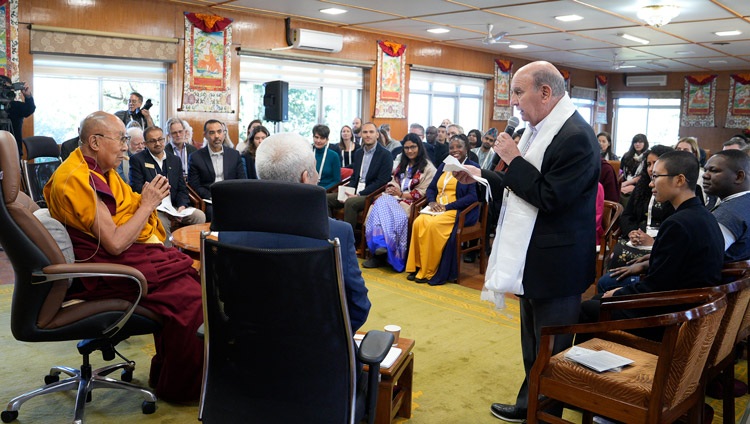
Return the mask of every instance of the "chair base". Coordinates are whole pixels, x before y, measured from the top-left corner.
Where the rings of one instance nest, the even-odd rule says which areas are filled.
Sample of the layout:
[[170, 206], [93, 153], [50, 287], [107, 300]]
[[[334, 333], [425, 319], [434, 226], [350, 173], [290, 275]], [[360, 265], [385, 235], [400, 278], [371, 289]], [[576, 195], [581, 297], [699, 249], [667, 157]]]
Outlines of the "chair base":
[[[77, 390], [73, 423], [83, 423], [84, 405], [91, 400], [91, 392], [95, 389], [102, 388], [117, 389], [140, 393], [144, 398], [141, 409], [144, 414], [150, 414], [156, 411], [156, 397], [153, 392], [129, 382], [135, 365], [131, 362], [126, 362], [110, 365], [94, 370], [88, 364], [88, 358], [84, 356], [84, 363], [80, 370], [68, 367], [58, 366], [51, 368], [49, 375], [45, 376], [45, 386], [13, 398], [8, 404], [6, 410], [2, 412], [1, 418], [4, 423], [8, 423], [18, 418], [18, 412], [22, 404], [31, 399], [38, 396], [61, 391], [72, 390]], [[123, 370], [122, 379], [126, 381], [116, 380], [105, 376], [119, 369]], [[61, 372], [70, 377], [63, 380], [59, 380]]]

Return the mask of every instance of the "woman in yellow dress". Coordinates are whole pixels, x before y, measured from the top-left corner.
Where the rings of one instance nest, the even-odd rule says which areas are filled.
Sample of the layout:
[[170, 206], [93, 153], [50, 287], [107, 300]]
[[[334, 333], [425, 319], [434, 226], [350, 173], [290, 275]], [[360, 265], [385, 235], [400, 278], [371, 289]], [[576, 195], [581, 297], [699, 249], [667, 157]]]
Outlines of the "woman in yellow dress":
[[[407, 279], [420, 283], [428, 283], [432, 285], [439, 285], [451, 280], [456, 280], [457, 274], [455, 241], [455, 225], [459, 212], [477, 201], [476, 184], [463, 184], [457, 181], [451, 172], [443, 172], [444, 163], [438, 167], [437, 172], [425, 193], [428, 200], [429, 212], [420, 214], [414, 222], [406, 267], [408, 274]], [[459, 133], [450, 139], [449, 154], [462, 163], [479, 167], [476, 163], [467, 159], [468, 151], [468, 137]], [[467, 216], [466, 225], [472, 225], [478, 220], [478, 208]]]

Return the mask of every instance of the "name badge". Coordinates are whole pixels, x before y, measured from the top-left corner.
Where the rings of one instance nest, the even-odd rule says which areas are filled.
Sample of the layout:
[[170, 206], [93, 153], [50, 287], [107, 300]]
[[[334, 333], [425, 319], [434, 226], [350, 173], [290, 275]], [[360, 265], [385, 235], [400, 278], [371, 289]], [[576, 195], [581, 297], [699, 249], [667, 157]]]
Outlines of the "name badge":
[[357, 186], [357, 189], [355, 194], [359, 195], [360, 192], [365, 189], [365, 183], [363, 182], [359, 182]]
[[145, 167], [151, 169], [155, 169], [155, 166], [153, 164], [149, 163], [145, 163]]

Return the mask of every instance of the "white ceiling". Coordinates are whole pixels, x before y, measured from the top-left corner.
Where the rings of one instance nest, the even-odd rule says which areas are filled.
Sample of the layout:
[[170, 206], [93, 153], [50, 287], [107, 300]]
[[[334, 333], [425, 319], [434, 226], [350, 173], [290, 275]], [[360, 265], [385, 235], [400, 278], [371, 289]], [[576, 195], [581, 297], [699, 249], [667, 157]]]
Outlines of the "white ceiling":
[[[217, 14], [221, 10], [233, 10], [292, 18], [292, 28], [304, 27], [304, 21], [327, 23], [343, 29], [351, 28], [463, 47], [532, 60], [548, 60], [558, 65], [601, 72], [701, 72], [750, 69], [750, 0], [345, 0], [170, 0], [179, 3], [211, 7]], [[679, 5], [681, 14], [670, 23], [660, 28], [649, 27], [636, 16], [640, 6], [658, 3]], [[522, 50], [513, 50], [506, 44], [484, 45], [481, 41], [486, 34], [487, 24], [494, 24], [494, 33], [506, 30], [509, 34], [504, 40], [529, 46]], [[650, 41], [647, 46], [621, 38], [620, 33], [627, 33]], [[575, 14], [585, 19], [567, 23], [556, 20], [555, 16]], [[339, 15], [325, 15], [319, 10], [330, 7], [345, 9], [347, 13]], [[722, 30], [737, 30], [743, 33], [737, 36], [719, 37], [713, 33]], [[451, 32], [433, 35], [425, 30], [437, 27], [448, 28]], [[633, 65], [633, 68], [615, 68], [615, 53], [617, 65]]]

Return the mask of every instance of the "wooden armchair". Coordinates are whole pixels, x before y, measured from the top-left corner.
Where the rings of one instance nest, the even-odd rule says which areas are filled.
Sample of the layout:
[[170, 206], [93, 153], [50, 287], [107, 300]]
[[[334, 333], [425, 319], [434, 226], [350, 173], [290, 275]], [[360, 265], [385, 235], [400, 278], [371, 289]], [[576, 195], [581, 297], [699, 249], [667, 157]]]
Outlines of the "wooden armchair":
[[[460, 269], [463, 262], [462, 258], [464, 254], [473, 251], [479, 251], [479, 256], [480, 274], [485, 274], [487, 263], [487, 237], [486, 228], [488, 209], [487, 203], [483, 202], [475, 202], [459, 213], [456, 232], [457, 274], [456, 282], [459, 283], [460, 279]], [[466, 215], [476, 208], [480, 208], [479, 217], [476, 223], [470, 226], [465, 225]], [[469, 242], [475, 240], [479, 241], [473, 247]], [[461, 247], [463, 243], [467, 247]]]
[[413, 203], [410, 209], [408, 224], [407, 237], [407, 251], [410, 246], [413, 224], [416, 219], [420, 214], [420, 211], [428, 204], [426, 196], [422, 198]]
[[607, 257], [611, 254], [617, 239], [615, 233], [619, 234], [619, 226], [618, 221], [624, 209], [621, 203], [604, 200], [604, 211], [602, 219], [602, 225], [604, 232], [600, 239], [596, 259], [596, 281], [603, 275]]
[[341, 186], [346, 185], [350, 182], [351, 175], [345, 177], [342, 176], [341, 180], [338, 183], [331, 187], [326, 190], [326, 193], [338, 193], [338, 187]]
[[[365, 197], [365, 202], [363, 210], [358, 215], [357, 222], [357, 226], [354, 230], [355, 235], [359, 232], [360, 236], [359, 241], [359, 245], [357, 249], [358, 256], [361, 258], [366, 258], [366, 252], [365, 227], [366, 217], [371, 206], [379, 195], [384, 192], [387, 184], [375, 190]], [[334, 211], [334, 218], [341, 220], [344, 218], [344, 208]]]
[[[606, 321], [609, 311], [616, 309], [670, 308], [685, 307], [682, 311], [636, 318], [575, 325], [543, 327], [538, 356], [529, 378], [529, 399], [527, 423], [536, 423], [541, 420], [553, 423], [568, 422], [545, 412], [554, 402], [561, 402], [584, 410], [584, 422], [592, 423], [592, 413], [626, 423], [671, 423], [687, 412], [693, 417], [699, 416], [703, 407], [703, 372], [713, 343], [727, 306], [727, 297], [724, 293], [707, 290], [692, 290], [683, 292], [651, 293], [638, 299], [627, 296], [605, 298], [602, 303], [601, 315]], [[608, 351], [635, 361], [619, 372], [598, 373], [564, 358], [564, 351], [552, 357], [553, 338], [559, 334], [584, 334], [592, 334], [596, 337], [578, 345], [583, 348]], [[621, 337], [623, 330], [661, 327], [665, 330], [661, 343], [634, 337]], [[547, 396], [541, 402], [539, 395]]]

